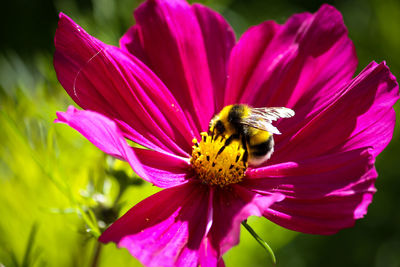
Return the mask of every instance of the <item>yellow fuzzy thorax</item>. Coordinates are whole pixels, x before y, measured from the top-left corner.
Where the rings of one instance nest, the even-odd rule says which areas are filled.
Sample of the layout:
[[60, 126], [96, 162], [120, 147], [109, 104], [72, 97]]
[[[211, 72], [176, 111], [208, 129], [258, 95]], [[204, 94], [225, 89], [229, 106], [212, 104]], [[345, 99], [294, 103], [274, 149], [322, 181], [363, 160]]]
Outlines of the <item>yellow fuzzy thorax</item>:
[[[233, 105], [228, 105], [227, 107], [226, 105], [214, 119], [217, 120], [221, 120], [226, 128], [226, 132], [224, 134], [228, 136], [229, 136], [235, 133], [236, 132], [236, 128], [235, 130], [229, 122], [228, 124], [228, 119], [229, 113], [232, 108]], [[245, 117], [249, 116], [251, 112], [251, 110], [248, 106], [244, 105], [243, 104], [244, 109], [242, 112], [242, 116]], [[210, 131], [213, 132], [213, 130], [215, 129], [211, 128]]]
[[197, 177], [205, 183], [212, 186], [217, 185], [221, 187], [239, 182], [243, 179], [247, 164], [243, 162], [243, 156], [245, 151], [240, 141], [235, 139], [231, 144], [228, 144], [221, 153], [220, 150], [224, 145], [226, 140], [224, 136], [219, 136], [215, 139], [203, 131], [201, 134], [202, 139], [199, 143], [197, 139], [193, 139], [194, 147], [193, 145], [192, 157], [190, 161], [193, 169], [197, 175]]

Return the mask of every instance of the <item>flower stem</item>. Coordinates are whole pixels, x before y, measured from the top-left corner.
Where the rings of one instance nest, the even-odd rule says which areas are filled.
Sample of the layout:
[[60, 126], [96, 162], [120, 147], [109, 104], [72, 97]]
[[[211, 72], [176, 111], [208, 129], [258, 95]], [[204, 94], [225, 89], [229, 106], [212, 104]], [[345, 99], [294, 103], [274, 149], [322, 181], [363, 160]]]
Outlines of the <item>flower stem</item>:
[[94, 255], [92, 259], [91, 266], [92, 267], [97, 267], [98, 265], [99, 260], [101, 252], [102, 246], [102, 244], [98, 241], [96, 239]]
[[273, 251], [269, 245], [250, 227], [251, 226], [247, 224], [247, 220], [243, 220], [245, 221], [242, 221], [242, 224], [246, 229], [267, 252], [270, 256], [274, 265], [276, 264], [276, 258]]

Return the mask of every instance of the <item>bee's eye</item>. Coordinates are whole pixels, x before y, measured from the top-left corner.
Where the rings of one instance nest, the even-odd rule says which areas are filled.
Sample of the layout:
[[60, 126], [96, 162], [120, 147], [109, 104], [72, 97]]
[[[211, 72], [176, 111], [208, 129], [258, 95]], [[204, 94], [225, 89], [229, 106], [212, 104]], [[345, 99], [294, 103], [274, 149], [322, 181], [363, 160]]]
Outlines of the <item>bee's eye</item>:
[[224, 125], [223, 125], [222, 121], [218, 120], [216, 123], [215, 128], [217, 131], [217, 133], [221, 134], [225, 132], [225, 130], [226, 130]]

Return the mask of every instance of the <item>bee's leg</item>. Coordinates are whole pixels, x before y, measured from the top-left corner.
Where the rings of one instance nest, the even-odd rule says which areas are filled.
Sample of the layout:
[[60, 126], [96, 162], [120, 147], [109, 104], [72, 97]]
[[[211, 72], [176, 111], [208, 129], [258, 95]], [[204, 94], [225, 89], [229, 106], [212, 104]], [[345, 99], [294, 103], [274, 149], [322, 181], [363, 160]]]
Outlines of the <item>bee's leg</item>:
[[247, 163], [249, 153], [248, 152], [247, 144], [249, 140], [248, 141], [245, 135], [242, 135], [241, 140], [244, 151], [243, 157], [242, 159], [245, 164]]
[[220, 135], [216, 130], [217, 129], [213, 128], [212, 135], [212, 140], [216, 140]]
[[214, 140], [215, 132], [215, 127], [210, 128], [208, 130], [208, 134], [212, 136], [212, 140]]
[[224, 150], [226, 146], [227, 146], [235, 139], [239, 139], [240, 135], [238, 134], [234, 134], [232, 135], [227, 139], [226, 140], [224, 144], [220, 149], [217, 154], [217, 155], [221, 154]]

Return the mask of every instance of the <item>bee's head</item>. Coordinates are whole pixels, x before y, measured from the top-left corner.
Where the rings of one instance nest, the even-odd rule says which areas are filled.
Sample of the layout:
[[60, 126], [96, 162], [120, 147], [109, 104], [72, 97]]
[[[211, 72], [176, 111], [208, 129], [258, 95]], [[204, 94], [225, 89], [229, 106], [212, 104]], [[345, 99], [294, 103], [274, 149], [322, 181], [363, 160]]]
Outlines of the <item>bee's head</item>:
[[222, 135], [228, 133], [226, 132], [230, 133], [235, 129], [232, 129], [232, 109], [236, 109], [234, 107], [239, 105], [228, 105], [223, 108], [219, 113], [214, 116], [210, 122], [209, 127], [209, 132], [211, 132], [218, 135]]
[[224, 118], [221, 118], [218, 114], [213, 117], [214, 118], [210, 121], [209, 128], [209, 132], [212, 132], [218, 135], [222, 135], [226, 130], [225, 124], [226, 122], [227, 124], [227, 119], [225, 119], [225, 123], [224, 122]]

